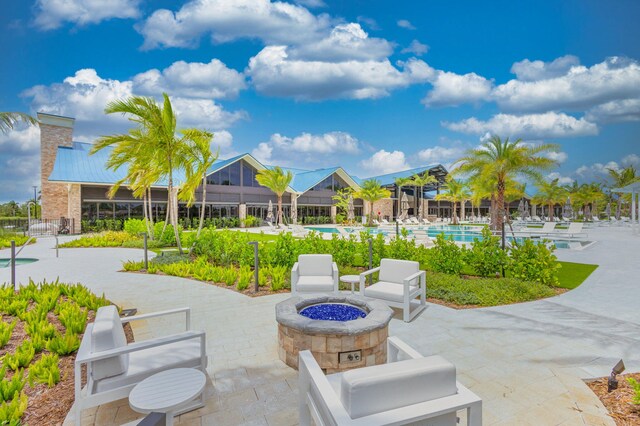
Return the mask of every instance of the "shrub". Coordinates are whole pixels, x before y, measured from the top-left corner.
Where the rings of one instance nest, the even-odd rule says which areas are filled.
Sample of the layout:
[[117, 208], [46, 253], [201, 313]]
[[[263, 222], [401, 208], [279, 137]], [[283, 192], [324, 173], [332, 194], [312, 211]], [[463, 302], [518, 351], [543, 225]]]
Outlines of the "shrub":
[[31, 387], [33, 387], [35, 382], [47, 384], [50, 387], [54, 387], [60, 380], [60, 372], [58, 364], [59, 359], [58, 355], [52, 354], [45, 354], [37, 361], [32, 364], [29, 368], [29, 382]]
[[140, 237], [135, 237], [126, 232], [120, 231], [107, 231], [97, 234], [85, 235], [78, 239], [72, 240], [59, 245], [59, 247], [64, 248], [91, 247], [120, 247], [126, 242], [132, 240], [140, 240]]
[[436, 272], [441, 272], [455, 275], [459, 275], [464, 265], [462, 257], [462, 249], [451, 239], [444, 238], [444, 234], [437, 234], [435, 244], [430, 253], [430, 265], [432, 270]]
[[242, 222], [245, 227], [255, 227], [260, 225], [261, 221], [261, 220], [256, 217], [249, 215], [242, 221]]
[[56, 307], [56, 313], [60, 322], [64, 325], [66, 331], [75, 334], [82, 333], [85, 328], [88, 314], [87, 310], [81, 309], [76, 303], [70, 302], [63, 302]]
[[[154, 236], [155, 240], [159, 242], [163, 246], [175, 246], [176, 242], [174, 230], [173, 225], [169, 224], [165, 225], [165, 221], [161, 221], [154, 224]], [[164, 227], [164, 232], [162, 231]]]
[[253, 270], [248, 266], [242, 266], [239, 271], [239, 275], [237, 285], [237, 290], [241, 291], [247, 289], [252, 280], [253, 276]]
[[21, 426], [21, 418], [28, 405], [28, 398], [26, 394], [22, 393], [16, 393], [13, 397], [12, 401], [0, 403], [0, 424], [7, 426]]
[[141, 233], [147, 232], [147, 228], [145, 220], [137, 219], [127, 219], [124, 223], [123, 230], [133, 236], [139, 237]]
[[9, 353], [4, 356], [3, 359], [4, 364], [12, 370], [16, 371], [21, 368], [27, 367], [35, 355], [35, 349], [32, 344], [29, 340], [25, 340], [15, 349], [14, 353]]
[[492, 235], [489, 227], [485, 226], [482, 230], [481, 238], [475, 238], [471, 244], [471, 248], [464, 252], [466, 262], [478, 275], [486, 277], [494, 276], [498, 273], [502, 271], [502, 268], [507, 266], [509, 260], [506, 251], [502, 250], [501, 245], [500, 237]]
[[22, 369], [15, 372], [11, 379], [6, 379], [6, 367], [2, 367], [0, 370], [0, 402], [8, 401], [14, 397], [14, 395], [21, 392], [26, 382], [24, 378], [24, 372]]
[[282, 266], [272, 266], [269, 270], [271, 277], [271, 291], [277, 291], [285, 288], [286, 282], [286, 278], [288, 271], [289, 273], [289, 268]]
[[15, 320], [11, 323], [7, 323], [0, 320], [0, 348], [4, 347], [10, 339], [13, 330], [17, 324], [17, 320]]
[[41, 321], [33, 322], [25, 324], [25, 331], [29, 336], [40, 335], [47, 339], [53, 337], [55, 334], [56, 330], [55, 326], [46, 320]]
[[512, 277], [528, 281], [534, 281], [549, 285], [558, 285], [557, 273], [561, 265], [557, 262], [557, 258], [553, 253], [555, 246], [548, 247], [544, 242], [535, 243], [530, 239], [524, 239], [522, 243], [512, 246], [510, 253], [511, 258], [508, 269]]
[[62, 356], [68, 355], [74, 352], [79, 348], [80, 344], [80, 340], [76, 334], [70, 333], [67, 331], [64, 335], [58, 334], [47, 343], [47, 348], [49, 351]]
[[636, 405], [640, 405], [640, 383], [633, 378], [629, 377], [627, 380], [628, 384], [633, 388], [634, 394], [632, 399], [632, 403]]
[[134, 261], [131, 260], [123, 262], [123, 270], [129, 272], [142, 270], [144, 267], [144, 261]]
[[177, 263], [190, 261], [191, 259], [188, 254], [180, 254], [177, 252], [173, 253], [165, 253], [159, 256], [156, 256], [149, 261], [157, 265], [163, 265]]
[[229, 267], [224, 270], [223, 278], [223, 282], [228, 286], [233, 286], [235, 283], [238, 277], [238, 271], [233, 267]]
[[225, 266], [232, 265], [248, 265], [253, 266], [253, 248], [248, 244], [251, 236], [244, 232], [222, 231], [217, 231], [213, 229], [206, 229], [202, 231], [200, 238], [195, 243], [193, 253], [198, 256], [204, 256], [212, 263]]

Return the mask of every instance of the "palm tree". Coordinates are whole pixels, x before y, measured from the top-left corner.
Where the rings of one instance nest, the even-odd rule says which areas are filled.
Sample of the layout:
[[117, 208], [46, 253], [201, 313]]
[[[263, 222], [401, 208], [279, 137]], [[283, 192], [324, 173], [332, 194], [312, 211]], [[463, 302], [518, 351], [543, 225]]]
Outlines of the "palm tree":
[[0, 112], [0, 133], [8, 133], [9, 131], [14, 129], [17, 124], [21, 122], [30, 125], [37, 125], [38, 121], [34, 118], [27, 114], [18, 112]]
[[196, 129], [186, 129], [181, 132], [188, 142], [185, 147], [186, 171], [187, 178], [185, 183], [181, 188], [181, 198], [186, 199], [189, 207], [195, 199], [195, 192], [198, 186], [202, 185], [202, 199], [198, 230], [196, 236], [198, 238], [203, 227], [206, 203], [207, 171], [217, 159], [219, 154], [219, 148], [214, 154], [211, 149], [211, 141], [214, 136], [212, 133]]
[[552, 180], [539, 180], [536, 185], [538, 192], [533, 199], [537, 204], [548, 205], [548, 211], [549, 221], [553, 221], [553, 215], [554, 217], [553, 209], [554, 205], [563, 203], [567, 196], [567, 190], [558, 184], [558, 179], [554, 179]]
[[[612, 184], [614, 188], [621, 188], [635, 182], [640, 179], [640, 176], [637, 176], [636, 169], [631, 165], [621, 170], [608, 169], [609, 175], [613, 180], [613, 184]], [[618, 194], [618, 197], [616, 213], [616, 219], [619, 220], [621, 213], [621, 208], [623, 200], [628, 199], [630, 194]]]
[[[521, 138], [510, 142], [508, 138], [503, 141], [498, 136], [494, 136], [479, 148], [468, 150], [464, 156], [454, 163], [457, 167], [454, 173], [468, 173], [471, 178], [478, 177], [482, 179], [495, 178], [496, 204], [500, 210], [504, 209], [504, 197], [508, 178], [527, 177], [536, 180], [542, 179], [541, 172], [549, 169], [556, 165], [556, 161], [541, 155], [548, 152], [557, 150], [559, 146], [552, 144], [543, 144], [532, 146], [521, 144]], [[500, 229], [504, 219], [504, 214], [497, 214], [493, 229]]]
[[452, 203], [453, 211], [452, 210], [453, 220], [453, 225], [458, 224], [457, 207], [457, 203], [469, 199], [471, 195], [468, 190], [466, 183], [460, 180], [453, 179], [450, 174], [447, 180], [446, 184], [444, 188], [445, 192], [442, 192], [436, 196], [436, 199], [440, 199], [448, 201]]
[[491, 209], [492, 211], [495, 203], [495, 197], [494, 190], [495, 186], [493, 182], [487, 179], [482, 179], [477, 177], [468, 181], [468, 185], [471, 192], [470, 200], [474, 206], [478, 208], [478, 217], [481, 217], [480, 208], [482, 200], [487, 199], [491, 199]]
[[268, 188], [277, 195], [278, 199], [277, 225], [282, 224], [282, 198], [294, 176], [290, 170], [285, 171], [280, 167], [277, 166], [271, 169], [266, 169], [258, 171], [255, 178], [259, 184]]
[[426, 185], [437, 182], [437, 179], [433, 176], [432, 176], [425, 172], [423, 175], [416, 174], [412, 177], [411, 184], [417, 188], [415, 189], [420, 188], [420, 191], [416, 190], [416, 195], [418, 204], [418, 209], [420, 209], [421, 203], [420, 197], [421, 197], [423, 187]]
[[412, 179], [409, 177], [398, 177], [400, 178], [395, 178], [394, 183], [395, 181], [397, 196], [397, 216], [400, 216], [401, 204], [402, 191], [402, 187], [406, 186], [412, 183]]
[[133, 158], [143, 157], [148, 158], [153, 167], [150, 171], [152, 177], [166, 177], [168, 194], [167, 213], [170, 222], [173, 226], [178, 249], [181, 254], [182, 250], [178, 226], [178, 189], [174, 185], [174, 171], [184, 168], [184, 158], [183, 154], [186, 137], [177, 138], [177, 119], [174, 113], [169, 96], [163, 92], [163, 102], [159, 105], [153, 98], [147, 97], [135, 96], [110, 102], [105, 109], [105, 113], [110, 114], [119, 113], [128, 117], [131, 121], [139, 126], [126, 134], [115, 135], [101, 138], [91, 151], [92, 153], [111, 145], [117, 146], [121, 143], [129, 144], [133, 143], [132, 138], [144, 143], [145, 147], [139, 147]]
[[360, 189], [354, 196], [363, 200], [369, 203], [369, 212], [368, 225], [372, 227], [373, 221], [373, 206], [375, 202], [385, 198], [389, 198], [391, 196], [391, 192], [385, 188], [381, 186], [379, 181], [375, 179], [368, 179], [363, 182]]

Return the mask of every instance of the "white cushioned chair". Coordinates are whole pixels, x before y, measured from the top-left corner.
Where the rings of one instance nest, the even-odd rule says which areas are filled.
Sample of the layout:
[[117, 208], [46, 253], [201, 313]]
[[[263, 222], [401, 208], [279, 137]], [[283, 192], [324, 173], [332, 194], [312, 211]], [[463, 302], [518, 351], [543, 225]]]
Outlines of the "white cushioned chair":
[[467, 410], [467, 426], [480, 426], [482, 422], [482, 401], [478, 396], [456, 381], [456, 367], [440, 356], [424, 357], [396, 337], [388, 337], [388, 364], [366, 367], [325, 376], [310, 351], [301, 351], [299, 355], [300, 425], [309, 426], [312, 419], [316, 426], [337, 425], [341, 426], [398, 425], [415, 424], [434, 426], [457, 426], [457, 410]]
[[[393, 259], [381, 259], [380, 266], [364, 272], [360, 274], [360, 295], [380, 300], [390, 306], [403, 309], [403, 320], [408, 323], [426, 307], [426, 272], [419, 269], [419, 262]], [[365, 288], [367, 276], [379, 271], [379, 281]], [[419, 298], [419, 302], [414, 302], [415, 298]]]
[[[204, 331], [190, 331], [190, 308], [183, 308], [122, 318], [120, 318], [116, 307], [112, 305], [98, 309], [94, 323], [88, 324], [75, 360], [75, 423], [80, 426], [82, 410], [91, 407], [127, 397], [134, 386], [144, 379], [156, 373], [169, 369], [182, 367], [199, 369], [206, 374], [207, 361], [205, 335]], [[186, 317], [186, 331], [168, 336], [127, 344], [123, 324], [132, 321], [179, 313], [184, 313]], [[81, 388], [81, 369], [83, 364], [87, 367], [87, 383], [85, 388]], [[204, 405], [202, 397], [182, 412], [189, 411]]]
[[294, 265], [291, 272], [291, 291], [292, 295], [299, 293], [331, 293], [338, 294], [339, 289], [338, 284], [339, 282], [338, 269], [330, 254], [306, 254], [304, 255], [299, 255], [298, 260]]

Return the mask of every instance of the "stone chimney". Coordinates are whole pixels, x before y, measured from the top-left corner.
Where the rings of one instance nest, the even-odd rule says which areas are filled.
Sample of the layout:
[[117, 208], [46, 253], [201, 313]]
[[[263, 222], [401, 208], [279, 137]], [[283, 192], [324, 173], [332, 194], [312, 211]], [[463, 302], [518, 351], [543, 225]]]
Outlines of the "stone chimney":
[[78, 223], [74, 226], [79, 230], [80, 222], [80, 199], [79, 188], [72, 188], [77, 185], [53, 182], [49, 182], [49, 177], [53, 169], [56, 158], [58, 147], [72, 147], [72, 140], [73, 128], [75, 119], [71, 118], [38, 112], [37, 116], [40, 123], [41, 153], [41, 194], [42, 218], [46, 219], [74, 218]]

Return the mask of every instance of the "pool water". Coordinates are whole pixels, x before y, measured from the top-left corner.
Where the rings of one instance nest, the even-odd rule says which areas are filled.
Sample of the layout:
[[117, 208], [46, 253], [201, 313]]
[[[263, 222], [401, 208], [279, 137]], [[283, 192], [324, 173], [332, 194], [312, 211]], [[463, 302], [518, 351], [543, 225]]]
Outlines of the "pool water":
[[[39, 260], [35, 258], [19, 258], [17, 259], [16, 260], [16, 266], [33, 263]], [[10, 263], [11, 259], [9, 258], [0, 258], [0, 268], [10, 267]]]
[[[324, 233], [334, 233], [338, 234], [339, 232], [337, 228], [335, 227], [316, 227], [308, 226], [304, 228], [311, 231], [314, 231]], [[349, 232], [351, 231], [346, 231]]]
[[363, 310], [352, 305], [337, 303], [323, 303], [309, 306], [299, 311], [300, 315], [315, 320], [344, 321], [349, 321], [363, 318], [368, 314]]

